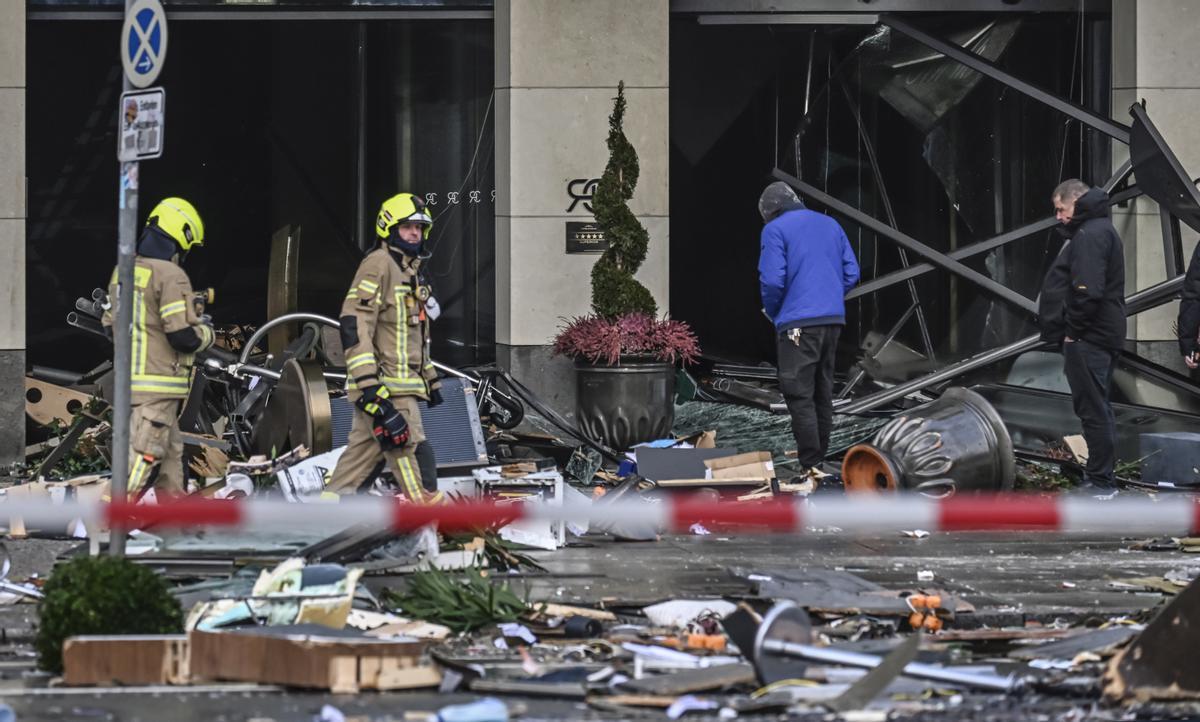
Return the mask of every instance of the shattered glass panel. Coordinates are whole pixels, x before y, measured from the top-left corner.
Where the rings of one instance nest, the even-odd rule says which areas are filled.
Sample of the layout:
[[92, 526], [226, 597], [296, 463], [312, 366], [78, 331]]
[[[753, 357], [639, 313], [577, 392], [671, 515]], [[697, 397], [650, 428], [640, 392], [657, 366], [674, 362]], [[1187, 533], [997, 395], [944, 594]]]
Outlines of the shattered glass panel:
[[[693, 401], [675, 406], [675, 424], [673, 432], [678, 437], [708, 430], [716, 430], [716, 442], [719, 447], [736, 449], [739, 453], [755, 451], [770, 451], [778, 465], [787, 461], [786, 452], [795, 449], [795, 441], [791, 433], [790, 418], [787, 414], [777, 414], [747, 406], [699, 401]], [[829, 449], [830, 457], [839, 454], [853, 445], [869, 440], [889, 419], [877, 417], [864, 417], [835, 414]]]
[[[857, 73], [858, 81], [874, 91], [921, 130], [928, 132], [971, 91], [983, 76], [958, 62], [949, 59], [919, 43], [882, 25], [877, 32], [864, 40], [860, 47], [862, 57]], [[961, 29], [939, 32], [939, 36], [991, 61], [997, 60], [1011, 41], [1020, 25], [1020, 20], [1010, 18], [983, 23], [976, 21]]]

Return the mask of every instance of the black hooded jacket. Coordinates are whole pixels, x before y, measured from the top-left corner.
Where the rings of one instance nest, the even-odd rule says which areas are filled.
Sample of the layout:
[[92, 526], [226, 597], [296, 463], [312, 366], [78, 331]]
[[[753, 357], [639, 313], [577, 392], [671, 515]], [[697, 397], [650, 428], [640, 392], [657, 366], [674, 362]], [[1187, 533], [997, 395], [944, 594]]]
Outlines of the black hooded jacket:
[[1182, 290], [1182, 296], [1177, 320], [1178, 330], [1178, 339], [1181, 352], [1185, 357], [1200, 349], [1200, 343], [1197, 338], [1200, 334], [1200, 244], [1197, 244], [1187, 270]]
[[1093, 188], [1076, 200], [1073, 219], [1058, 230], [1067, 239], [1044, 279], [1038, 307], [1041, 339], [1057, 345], [1067, 337], [1083, 340], [1114, 351], [1122, 349], [1126, 334], [1126, 319], [1124, 303], [1124, 259], [1123, 244], [1110, 219], [1109, 196], [1102, 189]]

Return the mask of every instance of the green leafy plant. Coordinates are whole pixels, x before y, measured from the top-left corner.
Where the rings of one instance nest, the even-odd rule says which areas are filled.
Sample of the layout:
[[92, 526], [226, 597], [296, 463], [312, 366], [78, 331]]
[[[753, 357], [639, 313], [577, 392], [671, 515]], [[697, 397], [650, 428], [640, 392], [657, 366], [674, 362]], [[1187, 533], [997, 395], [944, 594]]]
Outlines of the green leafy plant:
[[[76, 476], [103, 472], [110, 468], [110, 463], [105, 446], [112, 435], [107, 426], [98, 428], [99, 433], [85, 433], [76, 443], [46, 474], [51, 478], [68, 478]], [[45, 426], [45, 429], [62, 443], [72, 426], [79, 422], [85, 413], [91, 416], [101, 418], [107, 421], [111, 419], [111, 410], [105, 402], [93, 397], [84, 407], [75, 412], [69, 425], [55, 419]]]
[[608, 248], [594, 265], [592, 272], [592, 310], [600, 316], [610, 318], [631, 313], [641, 313], [652, 317], [656, 315], [657, 306], [649, 290], [633, 277], [647, 255], [649, 236], [628, 205], [638, 182], [639, 168], [637, 153], [624, 133], [623, 124], [626, 102], [622, 80], [609, 121], [608, 146], [610, 157], [594, 193], [592, 203], [597, 224], [602, 228], [608, 241]]
[[40, 620], [35, 642], [41, 668], [57, 674], [63, 671], [62, 643], [71, 636], [107, 634], [169, 634], [182, 632], [183, 616], [179, 602], [170, 592], [164, 580], [148, 568], [124, 559], [105, 556], [79, 558], [56, 568], [43, 589], [45, 596], [38, 607]]
[[390, 605], [398, 607], [405, 615], [418, 619], [444, 625], [456, 632], [471, 631], [493, 623], [514, 621], [531, 609], [527, 598], [518, 597], [507, 582], [495, 584], [478, 568], [467, 569], [461, 578], [455, 578], [441, 569], [433, 568], [412, 574], [404, 593], [387, 590], [385, 598]]

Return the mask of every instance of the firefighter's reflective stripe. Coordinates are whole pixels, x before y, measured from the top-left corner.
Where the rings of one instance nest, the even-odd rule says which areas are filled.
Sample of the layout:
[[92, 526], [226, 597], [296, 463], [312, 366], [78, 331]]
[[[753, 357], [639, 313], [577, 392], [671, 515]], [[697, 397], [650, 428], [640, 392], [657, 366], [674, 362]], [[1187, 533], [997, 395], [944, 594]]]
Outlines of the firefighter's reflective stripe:
[[396, 327], [397, 349], [396, 359], [397, 369], [397, 375], [402, 378], [408, 374], [407, 354], [408, 334], [407, 307], [405, 303], [405, 294], [407, 289], [397, 285], [394, 289], [398, 311], [396, 315]]
[[[134, 271], [135, 288], [147, 288], [152, 276], [152, 269], [140, 266], [135, 266]], [[109, 286], [117, 285], [118, 269], [114, 268]]]
[[176, 396], [187, 397], [189, 389], [189, 379], [188, 375], [180, 376], [170, 376], [143, 374], [132, 374], [131, 379], [131, 390], [135, 392], [144, 392], [161, 394], [169, 396]]
[[352, 357], [347, 360], [347, 371], [367, 365], [372, 365], [376, 364], [374, 354], [371, 352], [365, 352]]
[[139, 492], [144, 485], [147, 477], [152, 469], [154, 461], [152, 456], [148, 458], [138, 453], [134, 458], [130, 471], [126, 491], [131, 496]]
[[394, 299], [397, 307], [396, 322], [396, 376], [383, 376], [384, 383], [393, 391], [399, 393], [426, 393], [424, 378], [412, 376], [408, 363], [408, 347], [409, 337], [408, 309], [404, 298], [410, 291], [409, 287], [396, 285], [394, 289]]
[[132, 358], [131, 372], [135, 378], [140, 374], [144, 374], [146, 369], [147, 351], [146, 313], [144, 293], [136, 289], [133, 295]]
[[402, 377], [396, 377], [384, 376], [383, 380], [387, 387], [394, 393], [405, 395], [412, 394], [420, 394], [426, 392], [425, 380], [423, 378], [410, 376]]
[[365, 278], [359, 281], [358, 288], [360, 289], [367, 295], [375, 295], [379, 289], [379, 285]]
[[160, 317], [165, 320], [168, 317], [186, 311], [186, 300], [179, 300], [159, 307]]
[[409, 457], [401, 457], [397, 459], [397, 464], [406, 496], [413, 501], [419, 503], [426, 503], [425, 491], [413, 470], [411, 461]]

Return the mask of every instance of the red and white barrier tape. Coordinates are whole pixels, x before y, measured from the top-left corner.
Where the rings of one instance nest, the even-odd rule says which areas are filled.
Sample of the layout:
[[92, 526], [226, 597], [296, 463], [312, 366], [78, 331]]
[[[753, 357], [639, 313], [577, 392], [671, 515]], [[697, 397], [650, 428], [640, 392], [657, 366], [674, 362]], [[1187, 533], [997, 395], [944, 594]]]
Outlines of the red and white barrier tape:
[[587, 505], [505, 504], [477, 501], [425, 507], [374, 497], [345, 498], [340, 502], [289, 503], [284, 501], [183, 499], [148, 505], [35, 501], [10, 499], [0, 505], [0, 517], [19, 518], [32, 528], [63, 528], [77, 518], [87, 523], [126, 528], [216, 526], [258, 530], [271, 529], [346, 527], [359, 524], [410, 530], [435, 521], [442, 530], [461, 530], [520, 520], [564, 521], [601, 528], [612, 523], [652, 525], [670, 531], [684, 531], [697, 522], [717, 530], [735, 529], [743, 533], [875, 533], [911, 529], [934, 531], [967, 531], [1022, 530], [1111, 534], [1185, 535], [1200, 532], [1200, 505], [1188, 497], [1114, 499], [1106, 502], [1066, 497], [1039, 497], [1016, 495], [960, 496], [937, 500], [917, 496], [883, 495], [775, 500], [757, 503], [716, 503], [667, 498], [660, 501], [618, 500]]

